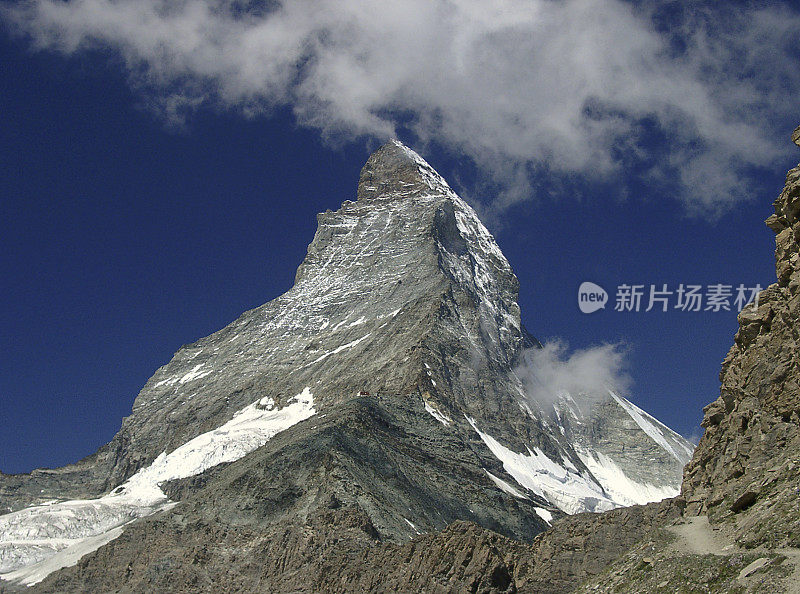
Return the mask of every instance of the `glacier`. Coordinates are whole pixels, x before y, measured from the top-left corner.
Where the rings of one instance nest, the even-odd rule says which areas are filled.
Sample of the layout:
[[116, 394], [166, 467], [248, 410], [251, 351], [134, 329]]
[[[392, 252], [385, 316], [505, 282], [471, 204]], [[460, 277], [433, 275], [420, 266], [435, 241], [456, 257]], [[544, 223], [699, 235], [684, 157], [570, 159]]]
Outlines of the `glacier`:
[[0, 516], [0, 578], [29, 586], [37, 583], [54, 571], [75, 564], [79, 559], [122, 534], [125, 525], [137, 519], [168, 509], [176, 505], [167, 498], [159, 486], [165, 482], [197, 475], [214, 466], [235, 461], [262, 446], [278, 433], [316, 414], [313, 393], [307, 387], [283, 408], [276, 408], [271, 398], [265, 397], [237, 412], [230, 421], [211, 431], [201, 434], [169, 453], [163, 452], [148, 466], [142, 469], [110, 493], [97, 499], [64, 501], [35, 506]]

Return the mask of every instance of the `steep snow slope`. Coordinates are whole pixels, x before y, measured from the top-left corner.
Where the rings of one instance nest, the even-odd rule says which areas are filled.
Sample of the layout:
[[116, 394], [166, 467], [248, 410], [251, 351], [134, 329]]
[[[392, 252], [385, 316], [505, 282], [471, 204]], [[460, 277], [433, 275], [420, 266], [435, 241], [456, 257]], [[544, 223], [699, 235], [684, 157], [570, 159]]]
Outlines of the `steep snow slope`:
[[98, 499], [54, 502], [0, 516], [0, 578], [29, 585], [39, 582], [53, 571], [74, 564], [83, 556], [120, 535], [125, 525], [138, 518], [170, 508], [172, 504], [158, 486], [164, 482], [196, 475], [218, 464], [235, 461], [261, 446], [279, 432], [315, 414], [314, 401], [311, 391], [307, 388], [286, 407], [277, 410], [270, 399], [263, 399], [238, 412], [231, 420], [218, 428], [198, 436], [168, 454], [164, 452], [150, 465], [142, 469], [112, 492]]
[[[554, 406], [546, 426], [550, 433], [564, 444], [564, 451], [558, 456], [550, 457], [537, 447], [527, 447], [523, 453], [506, 448], [491, 435], [480, 430], [474, 419], [468, 419], [477, 433], [518, 484], [545, 499], [566, 513], [576, 513], [588, 511], [600, 512], [623, 506], [648, 503], [679, 495], [681, 470], [691, 457], [693, 449], [688, 441], [613, 391], [602, 400], [566, 394]], [[580, 469], [571, 460], [570, 452], [583, 463]]]

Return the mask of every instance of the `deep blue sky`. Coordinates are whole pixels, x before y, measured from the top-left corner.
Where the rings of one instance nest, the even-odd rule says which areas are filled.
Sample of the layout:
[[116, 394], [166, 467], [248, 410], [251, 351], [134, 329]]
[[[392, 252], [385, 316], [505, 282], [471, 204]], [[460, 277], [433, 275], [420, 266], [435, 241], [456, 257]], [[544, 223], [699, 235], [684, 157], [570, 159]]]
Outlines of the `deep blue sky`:
[[[334, 148], [322, 142], [318, 133], [297, 127], [287, 112], [251, 119], [200, 110], [182, 131], [171, 130], [138, 106], [141, 98], [130, 91], [120, 70], [95, 54], [71, 58], [27, 52], [23, 45], [0, 36], [0, 272], [3, 281], [0, 290], [0, 471], [15, 472], [61, 465], [91, 453], [112, 437], [143, 384], [179, 347], [223, 327], [243, 312], [287, 291], [316, 227], [315, 214], [354, 198], [358, 171], [374, 145], [354, 141]], [[578, 312], [575, 293], [582, 280], [592, 280], [613, 291], [619, 283], [770, 284], [774, 278], [774, 235], [763, 225], [791, 160], [758, 180], [763, 192], [716, 221], [688, 218], [679, 202], [657, 192], [624, 200], [603, 189], [582, 199], [527, 202], [490, 226], [520, 280], [523, 321], [537, 338], [561, 337], [575, 349], [605, 342], [626, 341], [633, 380], [631, 399], [686, 436], [698, 432], [702, 407], [718, 396], [718, 371], [736, 330], [735, 313], [615, 313], [610, 309], [587, 316]], [[454, 166], [448, 154], [422, 152], [445, 176]]]

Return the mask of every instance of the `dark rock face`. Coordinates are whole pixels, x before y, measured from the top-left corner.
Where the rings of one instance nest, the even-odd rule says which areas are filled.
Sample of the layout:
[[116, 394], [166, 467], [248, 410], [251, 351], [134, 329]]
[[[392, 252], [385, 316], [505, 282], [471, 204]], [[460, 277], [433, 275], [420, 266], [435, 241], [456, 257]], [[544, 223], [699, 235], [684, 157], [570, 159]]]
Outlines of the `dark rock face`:
[[[775, 213], [765, 221], [776, 234], [776, 270], [778, 281], [760, 294], [757, 305], [747, 306], [739, 316], [739, 330], [721, 370], [721, 396], [706, 408], [703, 424], [706, 431], [685, 474], [683, 489], [690, 513], [708, 513], [714, 522], [735, 522], [737, 540], [749, 546], [800, 546], [800, 509], [797, 505], [800, 465], [800, 321], [800, 265], [798, 253], [800, 236], [800, 166], [789, 171], [784, 190], [774, 203]], [[796, 141], [798, 130], [791, 137]]]

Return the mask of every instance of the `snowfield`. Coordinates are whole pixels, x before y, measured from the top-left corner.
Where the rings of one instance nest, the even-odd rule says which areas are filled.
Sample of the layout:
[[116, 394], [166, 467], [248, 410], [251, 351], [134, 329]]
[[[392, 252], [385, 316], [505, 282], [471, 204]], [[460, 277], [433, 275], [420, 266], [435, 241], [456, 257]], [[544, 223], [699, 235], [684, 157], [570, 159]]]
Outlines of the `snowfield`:
[[308, 386], [283, 408], [275, 409], [273, 400], [265, 397], [237, 412], [231, 420], [216, 429], [199, 435], [168, 454], [163, 452], [149, 466], [142, 469], [110, 493], [97, 499], [64, 501], [31, 507], [0, 516], [0, 578], [29, 586], [39, 582], [53, 571], [76, 564], [80, 558], [119, 536], [127, 523], [177, 505], [169, 501], [159, 487], [163, 482], [197, 475], [214, 466], [235, 461], [262, 446], [278, 433], [315, 414], [314, 398]]
[[[555, 461], [538, 448], [519, 453], [507, 448], [491, 435], [480, 430], [475, 420], [466, 418], [495, 457], [503, 463], [504, 470], [521, 486], [548, 501], [566, 513], [601, 512], [618, 507], [650, 503], [679, 495], [679, 484], [655, 485], [638, 481], [630, 477], [612, 457], [604, 453], [573, 443], [572, 447], [589, 472], [581, 471], [567, 458]], [[692, 449], [676, 434], [629, 401], [609, 390], [609, 395], [649, 438], [683, 466], [692, 456]], [[502, 491], [518, 497], [523, 495], [500, 478], [490, 474], [492, 480]], [[570, 409], [576, 422], [583, 415], [571, 396], [567, 394], [562, 400]], [[554, 409], [562, 435], [564, 430], [558, 408]]]
[[496, 439], [478, 429], [474, 419], [468, 418], [469, 422], [496, 458], [502, 462], [505, 470], [518, 484], [545, 499], [563, 511], [570, 514], [588, 511], [598, 512], [606, 511], [620, 506], [610, 499], [600, 486], [590, 478], [586, 477], [555, 462], [536, 447], [532, 452], [529, 448], [527, 453], [517, 453], [500, 444]]

